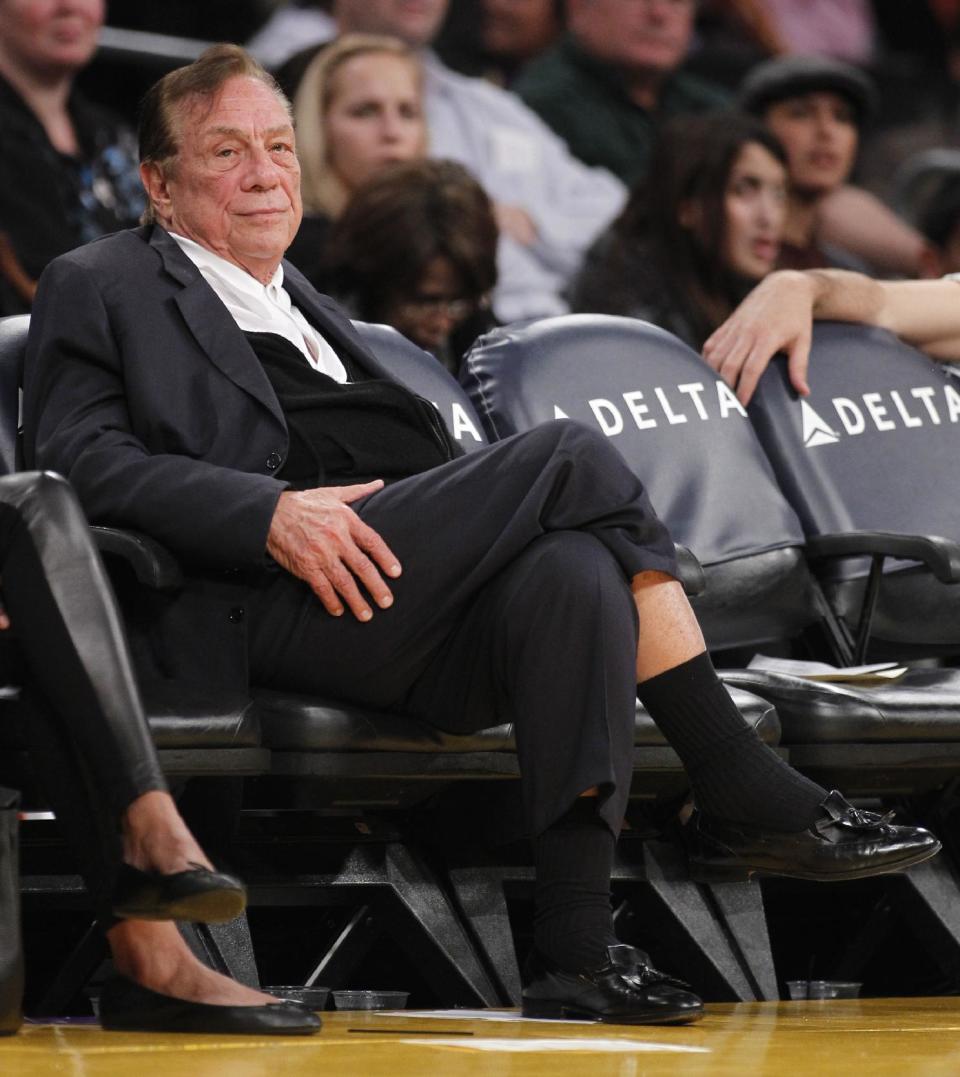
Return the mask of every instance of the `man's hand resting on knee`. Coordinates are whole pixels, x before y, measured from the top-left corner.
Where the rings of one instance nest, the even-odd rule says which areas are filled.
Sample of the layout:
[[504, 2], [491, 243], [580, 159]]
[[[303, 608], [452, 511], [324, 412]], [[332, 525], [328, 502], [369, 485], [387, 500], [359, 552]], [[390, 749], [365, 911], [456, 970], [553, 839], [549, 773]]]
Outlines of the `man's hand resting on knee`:
[[382, 479], [365, 484], [319, 488], [298, 492], [286, 491], [280, 495], [267, 538], [267, 551], [282, 567], [309, 584], [328, 612], [335, 616], [342, 615], [344, 603], [359, 620], [366, 621], [373, 616], [369, 603], [358, 587], [358, 580], [380, 608], [392, 605], [393, 597], [380, 572], [395, 578], [402, 572], [398, 560], [377, 532], [364, 523], [348, 505], [383, 488]]

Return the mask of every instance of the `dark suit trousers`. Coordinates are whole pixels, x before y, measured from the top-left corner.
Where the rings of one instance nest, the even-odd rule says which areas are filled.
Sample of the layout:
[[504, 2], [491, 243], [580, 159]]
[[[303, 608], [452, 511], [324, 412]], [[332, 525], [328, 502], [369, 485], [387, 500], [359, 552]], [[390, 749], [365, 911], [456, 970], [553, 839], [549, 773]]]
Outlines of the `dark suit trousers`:
[[391, 582], [395, 605], [362, 624], [347, 611], [339, 618], [329, 615], [305, 584], [284, 572], [271, 573], [251, 596], [249, 626], [251, 676], [255, 683], [324, 694], [370, 706], [403, 710], [448, 731], [467, 732], [504, 722], [514, 723], [522, 780], [525, 827], [534, 836], [563, 814], [582, 791], [599, 786], [604, 820], [618, 832], [629, 790], [635, 714], [637, 619], [628, 580], [639, 571], [658, 570], [676, 576], [673, 545], [638, 480], [602, 435], [570, 421], [558, 420], [397, 483], [356, 505], [361, 518], [380, 533], [404, 566], [401, 578]]
[[102, 915], [109, 911], [107, 901], [120, 857], [120, 816], [132, 800], [146, 792], [166, 789], [133, 675], [120, 620], [100, 558], [92, 544], [88, 525], [68, 484], [50, 474], [22, 473], [0, 478], [0, 560], [3, 598], [14, 626], [5, 647], [14, 676], [22, 675], [27, 705], [23, 734], [30, 751], [30, 759]]

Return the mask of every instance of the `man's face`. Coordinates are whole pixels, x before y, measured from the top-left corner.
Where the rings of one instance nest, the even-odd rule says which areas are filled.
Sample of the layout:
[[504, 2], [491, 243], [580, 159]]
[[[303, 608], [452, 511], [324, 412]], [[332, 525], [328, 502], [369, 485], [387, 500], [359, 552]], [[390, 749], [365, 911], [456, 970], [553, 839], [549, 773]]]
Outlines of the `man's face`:
[[163, 168], [149, 162], [140, 171], [160, 221], [167, 228], [192, 240], [244, 269], [263, 282], [269, 280], [298, 229], [302, 215], [299, 187], [300, 171], [295, 152], [294, 132], [286, 111], [271, 89], [253, 78], [237, 77], [227, 80], [212, 102], [196, 99], [184, 101], [177, 126], [178, 155]]
[[0, 48], [9, 55], [30, 68], [47, 73], [73, 72], [88, 64], [96, 48], [98, 34], [104, 19], [104, 0], [0, 0]]
[[429, 45], [437, 35], [447, 11], [448, 0], [335, 0], [333, 9], [340, 33], [353, 32], [384, 34], [398, 37], [412, 47], [419, 48]]
[[535, 55], [549, 45], [559, 33], [559, 25], [554, 0], [481, 0], [481, 37], [484, 48], [491, 54], [523, 59]]
[[692, 34], [695, 0], [568, 0], [568, 21], [570, 30], [583, 49], [594, 57], [630, 71], [669, 73], [680, 65], [688, 52]]

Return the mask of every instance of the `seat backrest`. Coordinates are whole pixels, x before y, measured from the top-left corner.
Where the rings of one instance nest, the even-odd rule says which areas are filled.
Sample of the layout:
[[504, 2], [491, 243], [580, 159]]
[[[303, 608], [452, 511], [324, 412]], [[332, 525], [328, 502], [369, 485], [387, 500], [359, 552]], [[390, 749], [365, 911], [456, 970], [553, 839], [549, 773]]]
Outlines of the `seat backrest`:
[[8, 474], [16, 471], [16, 453], [19, 418], [19, 389], [22, 379], [22, 370], [29, 325], [29, 315], [16, 315], [0, 319], [0, 474]]
[[910, 534], [932, 534], [960, 541], [960, 500], [957, 496], [960, 453], [960, 378], [884, 330], [857, 325], [824, 322], [815, 326], [809, 374], [811, 396], [800, 400], [788, 384], [785, 359], [777, 358], [764, 374], [748, 412], [781, 486], [810, 536], [864, 529]]
[[365, 343], [376, 356], [405, 386], [431, 402], [436, 406], [453, 437], [465, 451], [472, 451], [488, 443], [481, 422], [468, 395], [437, 359], [414, 344], [390, 326], [355, 321], [354, 325]]
[[561, 416], [580, 420], [606, 434], [647, 488], [654, 505], [678, 542], [689, 547], [705, 567], [707, 586], [698, 613], [722, 594], [715, 623], [703, 625], [714, 646], [733, 646], [791, 633], [815, 618], [799, 551], [804, 539], [798, 519], [782, 495], [746, 415], [733, 393], [689, 347], [667, 332], [639, 320], [601, 315], [570, 315], [497, 330], [481, 338], [467, 356], [462, 379], [491, 437], [500, 438]]

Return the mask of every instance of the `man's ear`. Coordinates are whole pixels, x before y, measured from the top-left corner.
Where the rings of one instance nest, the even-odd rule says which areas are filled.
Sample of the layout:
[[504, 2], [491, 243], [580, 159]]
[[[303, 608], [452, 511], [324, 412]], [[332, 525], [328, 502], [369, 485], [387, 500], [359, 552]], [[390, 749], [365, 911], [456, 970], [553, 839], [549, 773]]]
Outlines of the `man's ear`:
[[169, 219], [171, 207], [171, 199], [167, 179], [167, 173], [162, 165], [154, 161], [147, 161], [140, 164], [139, 170], [142, 183], [156, 216], [161, 219]]

